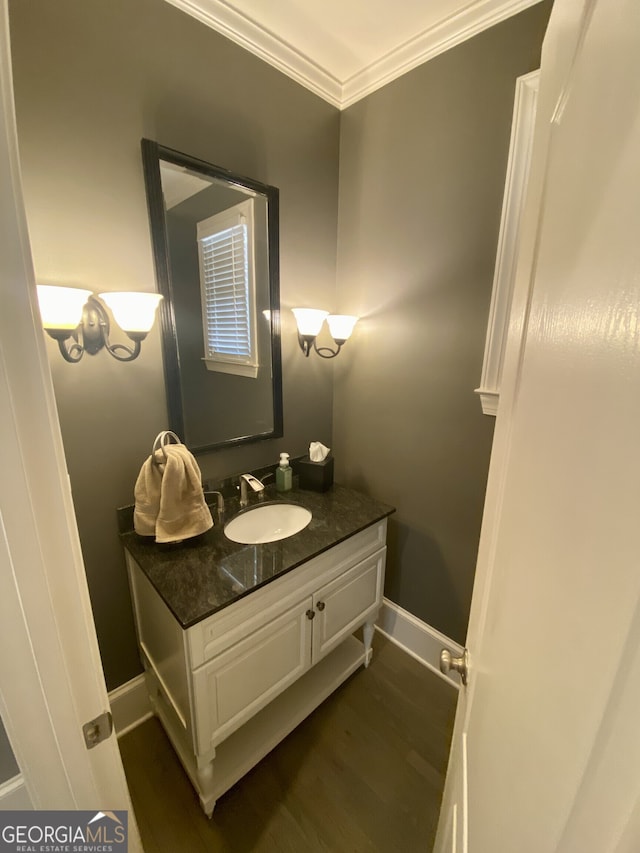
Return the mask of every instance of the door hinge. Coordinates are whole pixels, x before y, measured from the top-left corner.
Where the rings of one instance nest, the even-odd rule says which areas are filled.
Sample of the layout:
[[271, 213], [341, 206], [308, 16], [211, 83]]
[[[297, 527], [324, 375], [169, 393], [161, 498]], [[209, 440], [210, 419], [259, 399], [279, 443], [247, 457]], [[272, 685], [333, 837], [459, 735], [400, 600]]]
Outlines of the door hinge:
[[91, 749], [103, 741], [109, 738], [113, 730], [113, 721], [111, 712], [107, 711], [94, 719], [84, 724], [82, 728], [87, 749]]

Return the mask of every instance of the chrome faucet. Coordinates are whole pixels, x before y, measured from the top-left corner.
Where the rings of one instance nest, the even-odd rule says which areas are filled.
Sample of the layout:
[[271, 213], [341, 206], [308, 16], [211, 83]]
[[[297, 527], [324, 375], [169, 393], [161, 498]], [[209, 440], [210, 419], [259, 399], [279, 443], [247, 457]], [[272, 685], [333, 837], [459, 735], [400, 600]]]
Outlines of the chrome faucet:
[[214, 491], [208, 490], [204, 492], [205, 500], [213, 495], [217, 496], [217, 507], [218, 523], [223, 525], [224, 521], [225, 508], [224, 497], [220, 491]]
[[240, 507], [246, 507], [248, 504], [248, 495], [247, 484], [251, 487], [254, 492], [262, 492], [266, 486], [257, 478], [250, 474], [242, 474], [240, 477]]

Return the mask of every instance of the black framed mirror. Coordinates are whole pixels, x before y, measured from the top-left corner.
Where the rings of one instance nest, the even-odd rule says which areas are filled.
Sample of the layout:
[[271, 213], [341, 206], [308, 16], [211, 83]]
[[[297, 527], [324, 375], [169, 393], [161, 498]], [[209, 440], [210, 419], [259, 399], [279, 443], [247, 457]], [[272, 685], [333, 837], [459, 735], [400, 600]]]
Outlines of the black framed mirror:
[[142, 155], [158, 290], [164, 297], [161, 307], [163, 354], [169, 426], [195, 452], [283, 436], [282, 379], [280, 339], [279, 270], [279, 190], [163, 146], [154, 141], [142, 139]]

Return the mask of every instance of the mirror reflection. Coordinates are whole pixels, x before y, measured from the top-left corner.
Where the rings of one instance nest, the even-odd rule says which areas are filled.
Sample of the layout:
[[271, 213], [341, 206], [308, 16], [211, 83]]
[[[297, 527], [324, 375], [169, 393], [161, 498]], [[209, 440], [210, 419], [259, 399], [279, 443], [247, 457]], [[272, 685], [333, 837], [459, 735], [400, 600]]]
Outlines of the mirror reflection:
[[163, 350], [170, 426], [194, 452], [282, 435], [282, 391], [279, 325], [278, 242], [278, 189], [232, 174], [226, 170], [163, 147], [149, 140], [143, 140], [143, 157], [158, 287], [165, 298], [163, 324]]

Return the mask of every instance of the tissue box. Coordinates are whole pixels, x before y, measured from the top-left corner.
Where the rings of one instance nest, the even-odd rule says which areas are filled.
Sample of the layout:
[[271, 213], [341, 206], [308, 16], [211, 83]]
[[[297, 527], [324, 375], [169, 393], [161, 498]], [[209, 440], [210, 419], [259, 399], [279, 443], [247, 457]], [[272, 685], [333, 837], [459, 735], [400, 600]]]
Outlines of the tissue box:
[[298, 461], [296, 467], [299, 479], [299, 488], [321, 492], [328, 490], [333, 485], [334, 471], [334, 461], [333, 456], [329, 455], [326, 459], [320, 462], [314, 462], [307, 456]]

